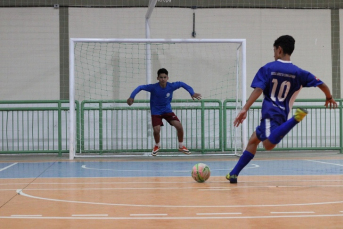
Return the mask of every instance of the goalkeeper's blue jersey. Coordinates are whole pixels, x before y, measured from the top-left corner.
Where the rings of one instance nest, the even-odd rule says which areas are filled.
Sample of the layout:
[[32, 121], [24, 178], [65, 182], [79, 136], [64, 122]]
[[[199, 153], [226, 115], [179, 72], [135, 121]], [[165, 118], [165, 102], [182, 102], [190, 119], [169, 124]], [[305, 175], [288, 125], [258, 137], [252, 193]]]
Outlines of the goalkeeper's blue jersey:
[[276, 121], [283, 122], [290, 118], [293, 104], [302, 87], [315, 87], [324, 83], [311, 73], [300, 68], [288, 61], [276, 60], [278, 61], [271, 62], [260, 68], [253, 80], [251, 86], [253, 88], [262, 88], [264, 97], [262, 105], [262, 119], [270, 118]]
[[166, 88], [162, 88], [158, 83], [145, 85], [141, 85], [139, 86], [131, 93], [130, 98], [135, 98], [136, 94], [142, 90], [144, 90], [150, 92], [150, 104], [151, 114], [154, 115], [161, 115], [166, 113], [170, 113], [172, 112], [171, 103], [173, 95], [173, 92], [181, 87], [188, 91], [191, 96], [194, 94], [194, 90], [188, 85], [182, 82], [179, 81], [171, 83], [167, 82]]

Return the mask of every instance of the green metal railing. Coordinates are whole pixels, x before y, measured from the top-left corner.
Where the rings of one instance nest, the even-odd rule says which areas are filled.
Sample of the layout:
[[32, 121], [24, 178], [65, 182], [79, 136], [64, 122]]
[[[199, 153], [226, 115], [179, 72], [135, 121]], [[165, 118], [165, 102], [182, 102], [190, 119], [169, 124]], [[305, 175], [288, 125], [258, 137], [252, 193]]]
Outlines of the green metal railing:
[[[154, 143], [151, 122], [151, 118], [149, 101], [145, 100], [135, 100], [135, 102], [130, 108], [124, 100], [115, 100], [111, 101], [83, 101], [81, 104], [81, 136], [80, 140], [82, 153], [93, 152], [99, 153], [114, 152], [150, 152]], [[172, 104], [174, 113], [177, 115], [183, 125], [184, 131], [184, 142], [189, 149], [202, 152], [211, 151], [222, 151], [222, 127], [221, 123], [222, 117], [222, 103], [218, 100], [204, 100], [200, 101], [186, 100], [173, 100]], [[178, 144], [177, 133], [174, 127], [168, 124], [161, 128], [161, 151], [166, 151], [177, 150]]]
[[[122, 100], [115, 100], [111, 101], [83, 101], [79, 110], [79, 103], [75, 102], [76, 116], [77, 153], [92, 153], [151, 152], [154, 142], [151, 124], [151, 119], [149, 101], [145, 100], [137, 100], [131, 107], [127, 106], [126, 101]], [[33, 153], [58, 153], [58, 155], [69, 152], [69, 101], [55, 100], [51, 101], [0, 101], [0, 154]], [[225, 151], [242, 150], [241, 128], [235, 128], [232, 123], [237, 113], [235, 100], [226, 100], [222, 103], [218, 100], [204, 100], [200, 101], [184, 100], [174, 100], [172, 104], [173, 110], [183, 124], [184, 130], [184, 144], [193, 151], [204, 152]], [[324, 100], [308, 99], [300, 99], [295, 102], [294, 107], [300, 106], [307, 109], [309, 113], [306, 118], [293, 129], [278, 145], [274, 150], [338, 150], [343, 154], [343, 99], [337, 100], [339, 106], [336, 110], [324, 108]], [[161, 129], [161, 151], [168, 151], [173, 152], [177, 150], [178, 144], [177, 134], [175, 128], [166, 123]], [[251, 135], [260, 121], [261, 101], [257, 101], [251, 108], [247, 118], [248, 136]], [[257, 150], [264, 150], [261, 143]]]
[[[0, 141], [1, 147], [0, 145], [1, 154], [26, 153], [58, 153], [58, 155], [69, 152], [69, 142], [68, 138], [69, 132], [68, 127], [69, 121], [69, 101], [59, 100], [50, 100], [48, 101], [0, 101], [0, 126], [1, 132]], [[76, 101], [76, 112], [78, 112], [78, 104]]]

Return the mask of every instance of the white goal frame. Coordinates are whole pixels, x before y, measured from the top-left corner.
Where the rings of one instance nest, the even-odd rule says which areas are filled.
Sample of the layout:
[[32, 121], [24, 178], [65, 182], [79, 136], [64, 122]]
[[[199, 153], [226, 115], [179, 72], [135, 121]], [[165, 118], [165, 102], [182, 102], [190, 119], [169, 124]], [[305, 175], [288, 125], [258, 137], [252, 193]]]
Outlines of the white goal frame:
[[[146, 54], [147, 60], [147, 83], [149, 83], [150, 77], [148, 73], [151, 72], [150, 55], [149, 56], [150, 51], [149, 48], [151, 43], [235, 43], [240, 45], [237, 49], [237, 55], [239, 58], [239, 49], [242, 48], [243, 55], [242, 58], [242, 73], [241, 92], [242, 106], [244, 106], [246, 102], [246, 39], [147, 39], [102, 39], [80, 38], [70, 38], [69, 47], [69, 102], [70, 102], [69, 106], [70, 110], [69, 117], [69, 159], [73, 160], [75, 156], [76, 142], [76, 126], [75, 103], [75, 73], [74, 64], [75, 56], [74, 51], [75, 43], [80, 42], [89, 43], [93, 42], [102, 43], [143, 43], [147, 44]], [[244, 150], [247, 145], [247, 126], [246, 122], [242, 122], [242, 149]]]

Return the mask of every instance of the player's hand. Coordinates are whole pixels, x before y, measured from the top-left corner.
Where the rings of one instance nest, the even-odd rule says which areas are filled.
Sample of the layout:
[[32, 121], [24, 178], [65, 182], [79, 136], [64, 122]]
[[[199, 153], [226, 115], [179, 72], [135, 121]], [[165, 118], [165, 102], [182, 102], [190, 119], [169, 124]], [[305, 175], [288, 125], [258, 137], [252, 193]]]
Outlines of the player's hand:
[[127, 100], [127, 104], [130, 106], [133, 104], [134, 100], [133, 98], [128, 98]]
[[332, 96], [330, 99], [326, 99], [325, 106], [326, 108], [330, 107], [331, 110], [333, 107], [333, 109], [337, 108], [337, 104], [335, 100], [334, 100]]
[[193, 101], [194, 99], [201, 100], [201, 94], [197, 93], [194, 93], [192, 96]]
[[235, 119], [234, 122], [234, 126], [237, 127], [246, 119], [247, 115], [247, 110], [243, 109], [238, 113], [238, 114]]

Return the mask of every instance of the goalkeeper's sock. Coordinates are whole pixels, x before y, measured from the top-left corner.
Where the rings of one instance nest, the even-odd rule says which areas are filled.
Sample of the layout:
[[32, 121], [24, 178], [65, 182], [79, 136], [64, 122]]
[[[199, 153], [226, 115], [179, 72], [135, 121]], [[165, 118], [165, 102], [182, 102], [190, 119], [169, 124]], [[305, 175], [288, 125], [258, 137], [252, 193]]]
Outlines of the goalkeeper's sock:
[[240, 158], [234, 168], [230, 173], [230, 175], [236, 175], [238, 176], [242, 169], [254, 158], [254, 154], [250, 153], [249, 151], [245, 150]]

